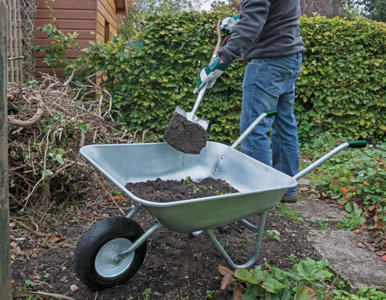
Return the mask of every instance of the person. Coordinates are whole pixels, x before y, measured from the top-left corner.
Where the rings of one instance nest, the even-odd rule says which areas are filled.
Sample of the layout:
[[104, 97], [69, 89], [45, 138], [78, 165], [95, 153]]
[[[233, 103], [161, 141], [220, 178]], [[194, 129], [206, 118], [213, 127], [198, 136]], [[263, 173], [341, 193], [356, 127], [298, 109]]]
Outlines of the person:
[[[209, 88], [213, 86], [217, 79], [221, 76], [232, 61], [242, 57], [247, 63], [242, 86], [242, 101], [240, 127], [240, 133], [244, 132], [257, 116], [266, 111], [275, 109], [279, 112], [275, 118], [264, 118], [244, 140], [241, 145], [244, 153], [260, 161], [277, 169], [290, 176], [294, 176], [298, 172], [299, 160], [297, 125], [294, 114], [295, 86], [295, 80], [299, 74], [302, 61], [303, 43], [299, 27], [299, 18], [301, 14], [300, 0], [242, 0], [240, 6], [240, 15], [232, 18], [223, 19], [222, 27], [232, 34], [226, 44], [218, 51], [218, 55], [212, 64], [202, 69], [199, 75], [198, 83], [194, 92], [198, 92], [207, 84]], [[293, 203], [297, 202], [297, 187], [287, 190], [282, 198], [282, 202]], [[268, 132], [271, 128], [272, 156]]]

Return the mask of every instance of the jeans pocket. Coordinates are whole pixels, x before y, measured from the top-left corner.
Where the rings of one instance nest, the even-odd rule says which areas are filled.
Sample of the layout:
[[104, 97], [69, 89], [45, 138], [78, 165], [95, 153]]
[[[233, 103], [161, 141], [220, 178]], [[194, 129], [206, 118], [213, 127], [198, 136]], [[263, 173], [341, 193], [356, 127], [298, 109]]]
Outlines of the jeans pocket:
[[286, 67], [278, 65], [268, 65], [267, 72], [267, 80], [277, 82], [285, 81], [293, 76], [293, 71], [289, 69]]
[[276, 97], [278, 97], [286, 91], [286, 87], [288, 83], [288, 80], [293, 76], [291, 71], [286, 68], [279, 65], [275, 65], [269, 64], [268, 63], [265, 76], [261, 78], [265, 82], [261, 84], [265, 87], [263, 88], [272, 95]]

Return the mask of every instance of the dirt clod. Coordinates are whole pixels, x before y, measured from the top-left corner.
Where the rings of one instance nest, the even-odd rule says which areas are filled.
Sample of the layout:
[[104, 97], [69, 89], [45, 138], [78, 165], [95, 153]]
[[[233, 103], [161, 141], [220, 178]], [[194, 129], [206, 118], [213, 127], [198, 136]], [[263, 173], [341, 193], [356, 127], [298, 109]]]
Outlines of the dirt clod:
[[174, 113], [169, 123], [166, 128], [163, 136], [166, 142], [171, 146], [177, 150], [184, 153], [195, 154], [199, 154], [202, 148], [204, 148], [207, 140], [206, 135], [206, 131], [198, 124], [192, 122], [188, 120], [183, 116], [178, 113]]

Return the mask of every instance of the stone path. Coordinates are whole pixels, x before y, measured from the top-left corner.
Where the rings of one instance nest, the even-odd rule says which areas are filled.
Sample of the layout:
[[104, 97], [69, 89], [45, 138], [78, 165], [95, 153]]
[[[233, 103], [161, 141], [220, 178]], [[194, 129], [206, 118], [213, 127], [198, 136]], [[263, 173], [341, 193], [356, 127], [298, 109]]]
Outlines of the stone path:
[[[328, 259], [331, 269], [349, 283], [352, 288], [356, 289], [362, 286], [374, 286], [380, 290], [386, 291], [386, 262], [384, 262], [374, 253], [366, 249], [358, 248], [357, 243], [362, 240], [366, 240], [366, 232], [358, 235], [353, 232], [333, 229], [329, 231], [324, 224], [331, 225], [344, 218], [345, 213], [341, 210], [329, 204], [325, 201], [312, 198], [304, 194], [296, 204], [287, 205], [288, 209], [299, 212], [301, 217], [306, 220], [320, 223], [323, 230], [311, 230], [308, 239], [320, 256], [324, 259]], [[299, 183], [299, 190], [307, 190], [308, 180], [302, 179]]]

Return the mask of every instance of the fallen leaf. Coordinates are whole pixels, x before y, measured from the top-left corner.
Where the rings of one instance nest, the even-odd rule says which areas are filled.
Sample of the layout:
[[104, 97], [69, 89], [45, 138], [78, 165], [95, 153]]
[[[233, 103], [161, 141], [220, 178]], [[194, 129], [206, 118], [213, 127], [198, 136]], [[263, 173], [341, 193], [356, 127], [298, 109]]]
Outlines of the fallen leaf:
[[63, 282], [67, 280], [67, 276], [63, 276], [60, 280], [60, 282]]
[[17, 243], [15, 242], [11, 242], [10, 245], [11, 249], [16, 249], [17, 245]]
[[376, 251], [376, 255], [380, 256], [384, 256], [386, 253], [386, 251], [380, 250], [381, 251]]
[[272, 234], [273, 233], [278, 236], [280, 236], [280, 232], [276, 230], [272, 230]]
[[381, 257], [381, 260], [385, 262], [386, 262], [386, 255], [385, 255]]
[[237, 284], [233, 292], [233, 296], [232, 300], [242, 300], [243, 298], [243, 291], [244, 291], [243, 287], [239, 284]]
[[32, 255], [31, 255], [33, 259], [37, 258], [37, 257], [39, 253], [39, 248], [34, 248], [32, 252]]
[[355, 234], [361, 234], [362, 233], [362, 229], [357, 229], [353, 231]]
[[118, 196], [114, 196], [107, 199], [106, 202], [111, 202], [119, 200], [124, 201], [127, 199], [125, 197], [121, 195], [116, 195]]
[[220, 265], [218, 266], [218, 270], [221, 275], [225, 275], [229, 274], [233, 276], [234, 272], [228, 268], [224, 266]]
[[18, 245], [14, 250], [13, 248], [13, 252], [17, 255], [26, 255], [27, 257], [27, 253], [21, 250], [21, 249]]
[[385, 249], [386, 251], [386, 240], [383, 240], [380, 245], [381, 250], [382, 249]]
[[64, 239], [65, 238], [61, 237], [58, 236], [54, 233], [50, 235], [48, 239], [48, 242], [53, 243], [58, 243], [64, 240]]
[[74, 284], [70, 286], [71, 291], [74, 292], [78, 290], [80, 288], [76, 287], [78, 286]]
[[357, 247], [362, 248], [367, 248], [366, 245], [361, 242], [357, 242]]
[[237, 280], [233, 275], [229, 274], [225, 274], [222, 279], [220, 288], [221, 290], [225, 290], [233, 283], [237, 281]]

